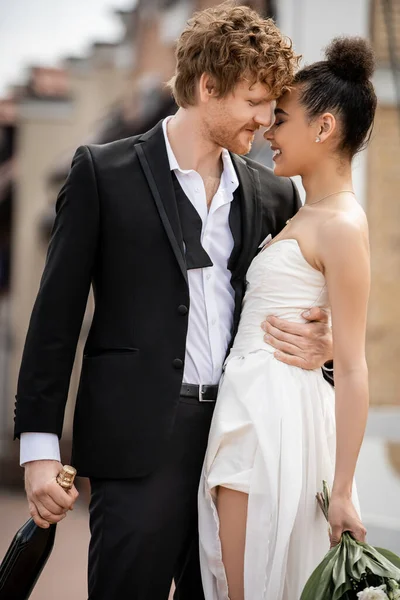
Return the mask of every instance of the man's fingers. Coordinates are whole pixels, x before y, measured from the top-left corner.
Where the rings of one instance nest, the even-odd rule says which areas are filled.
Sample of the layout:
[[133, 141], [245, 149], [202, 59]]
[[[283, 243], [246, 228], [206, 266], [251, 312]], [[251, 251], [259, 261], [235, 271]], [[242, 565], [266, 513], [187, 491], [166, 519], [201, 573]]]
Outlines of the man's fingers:
[[327, 311], [319, 307], [312, 307], [312, 308], [302, 313], [302, 317], [309, 321], [318, 321], [324, 323], [328, 323], [329, 319], [329, 315]]
[[281, 362], [282, 362], [288, 365], [298, 367], [305, 369], [307, 368], [306, 362], [304, 359], [297, 356], [286, 354], [282, 352], [278, 351], [274, 353], [274, 357]]
[[[282, 342], [288, 343], [300, 349], [304, 346], [304, 342], [307, 342], [307, 338], [306, 340], [298, 335], [294, 335], [290, 333], [284, 332], [270, 324], [268, 327], [268, 330], [264, 338], [265, 341], [270, 342], [274, 345], [275, 340], [278, 340]], [[266, 339], [270, 335], [270, 340]]]
[[264, 341], [272, 346], [278, 350], [284, 353], [302, 358], [302, 354], [301, 349], [293, 344], [287, 342], [281, 341], [278, 339], [272, 338], [266, 334], [264, 337]]
[[75, 501], [78, 496], [78, 493], [74, 485], [71, 490], [66, 491], [54, 480], [48, 484], [47, 491], [48, 495], [51, 496], [52, 500], [58, 505], [65, 510], [68, 510], [72, 508]]
[[292, 335], [300, 336], [304, 337], [308, 335], [309, 325], [305, 324], [296, 323], [270, 316], [264, 321], [262, 325], [263, 329], [268, 333], [271, 328], [271, 326], [281, 332], [285, 332]]
[[51, 523], [56, 523], [65, 518], [67, 512], [73, 509], [73, 505], [78, 495], [76, 488], [74, 487], [68, 492], [62, 489], [54, 479], [37, 491], [33, 491], [31, 500], [34, 504], [39, 515], [43, 519]]
[[69, 509], [73, 502], [72, 498], [60, 487], [55, 480], [55, 479], [43, 485], [38, 489], [32, 489], [32, 497], [35, 503], [39, 502], [43, 505], [53, 514], [60, 514], [67, 511]]
[[38, 500], [35, 505], [38, 513], [41, 518], [46, 521], [50, 523], [57, 523], [64, 519], [66, 515], [65, 511], [59, 514], [60, 513], [55, 513], [50, 510], [47, 506], [43, 504]]
[[79, 495], [79, 494], [75, 486], [74, 485], [71, 489], [66, 492], [70, 497], [72, 500], [72, 504], [69, 509], [69, 510], [73, 510], [73, 506]]
[[49, 522], [48, 522], [40, 516], [34, 504], [33, 503], [29, 503], [29, 512], [35, 523], [37, 525], [42, 528], [46, 528], [45, 529], [49, 527]]
[[40, 526], [44, 528], [46, 523], [57, 523], [64, 519], [67, 513], [72, 507], [78, 495], [76, 488], [68, 492], [57, 483], [56, 478], [62, 467], [60, 462], [52, 460], [45, 460], [41, 461], [34, 461], [26, 463], [25, 468], [25, 485], [31, 514], [35, 521]]
[[[40, 505], [44, 507], [50, 514], [55, 515], [59, 515], [64, 514], [68, 511], [68, 507], [63, 507], [56, 503], [51, 496], [43, 492], [35, 495], [33, 499], [37, 507]], [[39, 512], [43, 515], [40, 509]]]
[[76, 501], [79, 495], [79, 493], [74, 485], [73, 486], [67, 493], [72, 497], [74, 503]]

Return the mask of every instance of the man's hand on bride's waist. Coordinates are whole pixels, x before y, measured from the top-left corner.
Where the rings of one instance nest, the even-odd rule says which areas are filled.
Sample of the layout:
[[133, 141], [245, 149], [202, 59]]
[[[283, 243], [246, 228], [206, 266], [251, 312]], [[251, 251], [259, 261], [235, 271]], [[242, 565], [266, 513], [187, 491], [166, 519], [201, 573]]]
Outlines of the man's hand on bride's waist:
[[327, 311], [315, 306], [301, 315], [309, 322], [302, 324], [296, 323], [270, 316], [260, 325], [265, 332], [264, 341], [276, 349], [275, 356], [278, 360], [287, 364], [309, 370], [320, 368], [333, 357], [332, 340], [332, 331], [329, 325], [329, 316]]

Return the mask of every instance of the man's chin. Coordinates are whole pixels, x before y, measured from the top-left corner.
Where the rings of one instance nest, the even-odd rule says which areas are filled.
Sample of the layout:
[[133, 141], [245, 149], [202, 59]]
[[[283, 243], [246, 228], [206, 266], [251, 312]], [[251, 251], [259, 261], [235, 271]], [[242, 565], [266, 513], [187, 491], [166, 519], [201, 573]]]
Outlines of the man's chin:
[[251, 143], [247, 144], [234, 143], [229, 145], [231, 146], [227, 149], [231, 152], [240, 155], [246, 155], [251, 151], [252, 145]]

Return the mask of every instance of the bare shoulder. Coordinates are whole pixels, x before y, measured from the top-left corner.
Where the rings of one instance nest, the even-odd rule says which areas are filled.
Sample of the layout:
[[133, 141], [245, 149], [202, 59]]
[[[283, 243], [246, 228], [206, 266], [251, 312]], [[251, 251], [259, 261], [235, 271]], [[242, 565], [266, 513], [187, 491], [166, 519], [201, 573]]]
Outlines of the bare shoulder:
[[356, 201], [343, 208], [335, 211], [327, 219], [322, 222], [318, 232], [318, 239], [319, 257], [322, 265], [347, 262], [349, 263], [358, 261], [361, 255], [369, 256], [369, 235], [367, 218], [363, 209]]

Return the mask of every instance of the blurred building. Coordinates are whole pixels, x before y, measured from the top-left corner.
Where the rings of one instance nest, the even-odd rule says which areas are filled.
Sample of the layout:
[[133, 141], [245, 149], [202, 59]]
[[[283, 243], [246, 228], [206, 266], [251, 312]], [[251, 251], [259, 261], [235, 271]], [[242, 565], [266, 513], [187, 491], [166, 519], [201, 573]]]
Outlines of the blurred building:
[[[132, 11], [117, 11], [124, 25], [124, 34], [118, 44], [95, 43], [87, 57], [67, 57], [59, 69], [32, 68], [28, 82], [13, 101], [0, 102], [0, 302], [5, 299], [0, 306], [0, 368], [7, 384], [0, 384], [0, 478], [12, 479], [17, 462], [18, 445], [12, 443], [13, 409], [17, 374], [29, 319], [44, 263], [48, 239], [54, 216], [55, 198], [68, 172], [74, 150], [82, 143], [102, 143], [146, 131], [177, 108], [164, 84], [174, 72], [174, 43], [193, 11], [217, 4], [218, 0], [139, 0]], [[247, 2], [264, 15], [274, 16], [283, 32], [292, 37], [296, 49], [302, 53], [306, 63], [321, 58], [321, 49], [334, 37], [341, 34], [360, 35], [371, 38], [377, 52], [378, 68], [375, 80], [380, 103], [372, 142], [368, 151], [359, 157], [354, 170], [356, 190], [368, 213], [371, 231], [373, 284], [368, 335], [368, 355], [371, 377], [371, 397], [374, 404], [400, 405], [400, 376], [396, 356], [400, 348], [400, 329], [396, 299], [400, 291], [400, 233], [396, 192], [399, 188], [400, 172], [397, 165], [399, 159], [400, 121], [394, 76], [396, 60], [400, 60], [400, 0], [385, 2], [378, 0], [269, 0]], [[63, 437], [67, 458], [71, 434], [71, 420], [80, 369], [75, 368], [72, 377]], [[84, 322], [76, 360], [78, 365], [91, 314], [93, 302], [90, 298]], [[258, 139], [253, 150], [253, 158], [269, 161], [269, 148]], [[397, 45], [392, 43], [391, 29], [397, 32]], [[14, 173], [18, 164], [18, 178]]]
[[[10, 321], [10, 278], [11, 244], [13, 221], [13, 202], [14, 182], [16, 174], [15, 141], [16, 115], [16, 97], [11, 95], [0, 101], [0, 423], [6, 423], [9, 416], [8, 412], [9, 376], [9, 359], [11, 348]], [[3, 441], [0, 437], [0, 455], [3, 450]]]
[[[96, 139], [98, 128], [112, 107], [124, 94], [132, 61], [132, 42], [127, 43], [129, 27], [126, 13], [119, 12], [120, 17], [127, 23], [127, 32], [119, 44], [95, 43], [87, 57], [67, 57], [61, 68], [32, 67], [26, 84], [20, 88], [14, 102], [13, 123], [7, 129], [0, 119], [0, 128], [8, 142], [8, 153], [0, 154], [0, 207], [10, 205], [13, 219], [8, 216], [8, 244], [7, 283], [0, 313], [5, 315], [5, 326], [0, 329], [0, 348], [6, 348], [0, 355], [0, 366], [9, 376], [3, 378], [0, 390], [0, 480], [6, 481], [21, 480], [17, 467], [18, 444], [12, 443], [13, 406], [18, 369], [30, 316], [44, 264], [50, 228], [54, 218], [54, 203], [62, 181], [54, 177], [60, 163], [71, 162], [71, 149]], [[66, 438], [69, 438], [72, 407], [68, 407]], [[8, 195], [8, 202], [1, 200], [2, 187]], [[75, 372], [71, 382], [72, 396], [76, 377]], [[14, 175], [18, 163], [18, 177]], [[2, 247], [4, 234], [0, 240]]]
[[[377, 69], [374, 82], [378, 97], [378, 106], [374, 128], [368, 152], [366, 181], [367, 195], [367, 212], [370, 229], [372, 285], [368, 321], [367, 354], [370, 376], [370, 389], [372, 402], [382, 407], [382, 416], [389, 405], [400, 407], [400, 374], [397, 364], [397, 357], [400, 353], [400, 310], [398, 302], [400, 295], [400, 170], [399, 166], [400, 154], [400, 0], [383, 1], [375, 0], [371, 4], [371, 39], [377, 56]], [[400, 435], [395, 439], [388, 434], [384, 450], [395, 478], [396, 491], [387, 492], [395, 495], [398, 508], [400, 500]], [[390, 518], [374, 518], [371, 522], [382, 523], [382, 530], [390, 531], [400, 539], [400, 522], [398, 509], [394, 511], [388, 508], [381, 513]], [[390, 422], [388, 418], [385, 430], [389, 432]], [[398, 432], [400, 424], [399, 418], [396, 423]], [[374, 454], [380, 451], [376, 447]]]
[[368, 335], [368, 359], [370, 372], [371, 396], [374, 402], [384, 405], [391, 404], [400, 405], [400, 374], [397, 364], [397, 358], [400, 354], [400, 308], [398, 302], [400, 295], [400, 132], [400, 1], [384, 2], [376, 0], [371, 5], [371, 36], [376, 53], [378, 66], [374, 82], [376, 87], [379, 102], [374, 129], [368, 153], [368, 167], [366, 179], [367, 193], [367, 208], [371, 237], [372, 277], [372, 291], [370, 303]]

